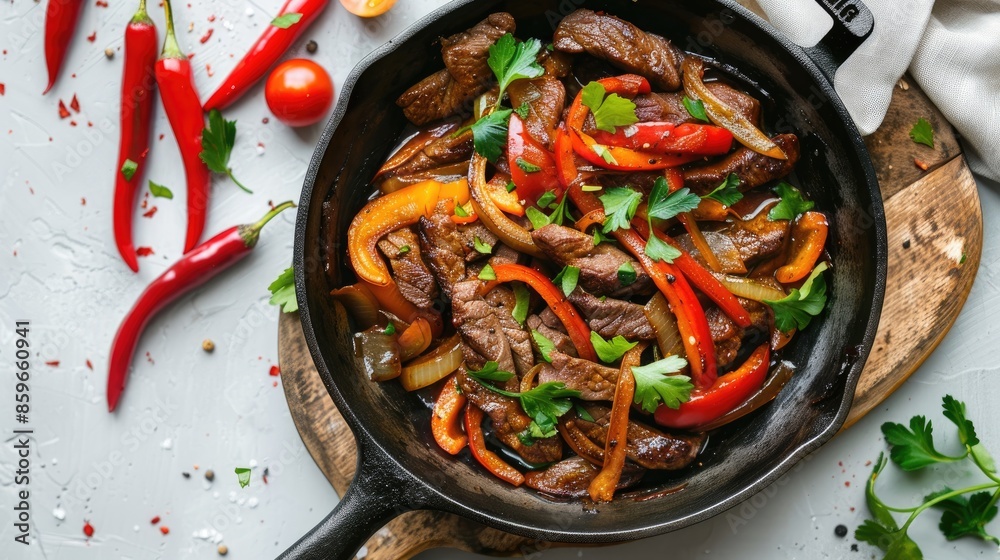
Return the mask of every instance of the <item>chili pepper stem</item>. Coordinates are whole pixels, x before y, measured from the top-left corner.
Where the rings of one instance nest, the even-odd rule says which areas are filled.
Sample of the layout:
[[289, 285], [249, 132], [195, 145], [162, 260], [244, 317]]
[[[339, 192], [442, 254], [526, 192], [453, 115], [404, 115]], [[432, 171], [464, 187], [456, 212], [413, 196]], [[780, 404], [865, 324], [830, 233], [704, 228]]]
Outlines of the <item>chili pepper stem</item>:
[[249, 194], [253, 194], [253, 191], [244, 186], [241, 182], [237, 180], [232, 172], [231, 168], [227, 168], [227, 176], [240, 188], [244, 191]]
[[135, 24], [138, 23], [148, 24], [152, 25], [153, 23], [147, 12], [146, 7], [146, 0], [140, 0], [139, 7], [135, 13], [132, 18], [131, 23]]
[[255, 223], [241, 226], [239, 228], [239, 233], [247, 247], [254, 247], [259, 239], [260, 233], [263, 227], [272, 219], [283, 211], [289, 208], [294, 208], [296, 205], [291, 201], [286, 201], [276, 206]]
[[[175, 35], [172, 14], [172, 9], [170, 0], [163, 0], [166, 22], [166, 35], [160, 57], [162, 59], [170, 58], [179, 59], [185, 58], [185, 56], [180, 48]], [[140, 10], [144, 9], [140, 4]], [[144, 0], [141, 1], [144, 5]]]

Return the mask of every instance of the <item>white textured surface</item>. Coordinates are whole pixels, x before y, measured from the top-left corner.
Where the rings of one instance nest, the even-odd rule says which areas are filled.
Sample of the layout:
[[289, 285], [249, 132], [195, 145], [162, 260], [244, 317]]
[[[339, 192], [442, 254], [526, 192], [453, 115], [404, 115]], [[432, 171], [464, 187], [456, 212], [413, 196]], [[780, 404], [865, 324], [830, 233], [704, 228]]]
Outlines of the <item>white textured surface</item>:
[[[266, 286], [291, 258], [291, 213], [267, 227], [255, 255], [157, 317], [143, 338], [120, 411], [109, 416], [104, 399], [108, 347], [119, 320], [146, 283], [179, 257], [185, 221], [183, 178], [177, 151], [161, 108], [157, 107], [153, 145], [146, 177], [173, 188], [176, 200], [150, 199], [159, 209], [153, 218], [136, 218], [136, 245], [152, 246], [156, 255], [140, 259], [142, 272], [136, 277], [119, 261], [110, 230], [121, 54], [109, 61], [102, 54], [107, 46], [117, 49], [135, 3], [111, 0], [105, 9], [88, 0], [60, 82], [45, 98], [40, 29], [45, 2], [3, 3], [0, 15], [0, 79], [7, 91], [0, 99], [0, 271], [0, 434], [0, 558], [146, 559], [215, 558], [219, 541], [229, 546], [229, 558], [273, 558], [327, 513], [337, 498], [307, 454], [292, 425], [281, 390], [267, 372], [276, 359], [276, 312], [266, 304]], [[659, 558], [668, 549], [678, 558], [870, 558], [871, 549], [850, 553], [852, 538], [836, 539], [832, 530], [840, 522], [853, 529], [864, 516], [862, 483], [883, 445], [878, 427], [884, 420], [903, 420], [916, 413], [930, 414], [950, 444], [955, 441], [938, 412], [940, 396], [947, 392], [967, 401], [985, 442], [1000, 450], [1000, 428], [986, 420], [997, 415], [996, 315], [1000, 307], [1000, 186], [985, 183], [982, 193], [987, 232], [982, 269], [966, 308], [938, 351], [887, 403], [755, 499], [715, 519], [674, 534], [611, 548], [525, 551], [530, 558], [620, 558], [624, 553]], [[250, 197], [220, 178], [214, 187], [208, 234], [260, 216], [268, 202], [296, 198], [319, 127], [293, 131], [270, 119], [259, 87], [225, 114], [240, 123], [232, 168], [256, 193]], [[177, 4], [176, 14], [182, 48], [193, 53], [198, 88], [204, 98], [254, 39], [281, 3]], [[10, 364], [13, 320], [32, 320], [33, 380], [32, 546], [14, 544], [10, 517], [13, 498], [12, 379]], [[438, 3], [427, 0], [403, 0], [385, 17], [364, 22], [349, 15], [335, 2], [292, 51], [302, 55], [306, 39], [320, 43], [315, 59], [329, 69], [338, 86], [361, 57]], [[915, 534], [928, 558], [997, 557], [996, 548], [970, 541], [946, 544], [928, 515], [917, 522]], [[928, 491], [927, 477], [905, 485], [895, 470], [884, 481], [898, 504]], [[58, 98], [68, 103], [75, 92], [82, 108], [75, 127], [58, 117]], [[240, 490], [232, 468], [256, 464], [250, 487]], [[450, 550], [423, 553], [423, 560], [470, 557]], [[945, 471], [948, 481], [972, 474], [967, 469]], [[200, 350], [204, 337], [216, 341], [213, 355]], [[171, 532], [164, 536], [149, 520], [156, 515]], [[90, 540], [81, 533], [86, 519], [96, 528]], [[215, 32], [205, 45], [197, 40], [211, 27]], [[216, 471], [213, 484], [203, 478], [206, 468]], [[214, 77], [207, 76], [204, 62], [213, 60]], [[262, 483], [263, 468], [270, 468], [269, 484]], [[162, 33], [162, 13], [152, 13]]]

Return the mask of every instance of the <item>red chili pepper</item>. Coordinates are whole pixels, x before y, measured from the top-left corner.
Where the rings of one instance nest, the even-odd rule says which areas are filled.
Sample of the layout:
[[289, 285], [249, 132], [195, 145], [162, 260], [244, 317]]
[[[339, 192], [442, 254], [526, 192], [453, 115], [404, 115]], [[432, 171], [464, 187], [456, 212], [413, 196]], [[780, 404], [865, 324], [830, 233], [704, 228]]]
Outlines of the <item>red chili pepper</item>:
[[554, 190], [557, 198], [562, 196], [562, 190], [553, 156], [543, 145], [530, 136], [522, 119], [516, 114], [512, 114], [509, 122], [507, 154], [512, 179], [516, 187], [517, 198], [533, 205], [546, 191]]
[[114, 338], [110, 352], [107, 397], [109, 411], [114, 411], [121, 396], [139, 338], [147, 323], [164, 307], [248, 255], [258, 242], [261, 229], [268, 221], [287, 208], [295, 206], [290, 200], [277, 206], [256, 223], [229, 228], [199, 246], [169, 268], [146, 288], [123, 320]]
[[188, 222], [184, 253], [191, 250], [198, 244], [205, 226], [211, 177], [209, 169], [199, 156], [202, 150], [202, 133], [205, 124], [200, 102], [195, 88], [193, 71], [190, 61], [179, 48], [174, 31], [170, 0], [164, 0], [167, 24], [167, 34], [160, 57], [155, 67], [156, 80], [167, 117], [176, 138], [184, 165], [187, 185], [187, 200]]
[[57, 78], [75, 29], [84, 0], [49, 0], [46, 10], [45, 29], [45, 54], [48, 73], [48, 84], [42, 95], [51, 90]]
[[469, 448], [474, 458], [491, 473], [501, 479], [515, 486], [520, 486], [524, 481], [524, 475], [500, 458], [497, 454], [487, 449], [481, 425], [485, 414], [472, 403], [468, 403], [465, 410], [465, 426]]
[[282, 15], [297, 13], [301, 15], [301, 20], [285, 29], [269, 24], [265, 30], [243, 58], [204, 105], [204, 110], [222, 109], [231, 104], [249, 90], [288, 49], [291, 45], [322, 12], [328, 4], [328, 0], [288, 0], [278, 13]]
[[765, 380], [768, 370], [770, 353], [768, 344], [764, 343], [758, 347], [744, 363], [736, 370], [719, 378], [710, 388], [693, 390], [690, 401], [681, 404], [677, 410], [662, 405], [655, 411], [654, 420], [663, 426], [680, 429], [692, 429], [712, 421], [732, 410], [759, 390]]
[[[120, 115], [120, 126], [121, 132], [115, 186], [113, 214], [113, 226], [116, 244], [123, 259], [134, 272], [138, 272], [138, 264], [132, 240], [132, 227], [133, 211], [141, 180], [144, 161], [149, 151], [149, 137], [158, 42], [156, 28], [146, 11], [146, 0], [140, 0], [139, 7], [125, 31], [124, 50], [124, 63]], [[137, 168], [130, 181], [121, 171], [126, 159], [137, 163]]]
[[656, 153], [683, 153], [705, 155], [723, 155], [731, 149], [733, 138], [731, 133], [723, 128], [709, 125], [686, 123], [676, 126], [672, 123], [660, 122], [640, 122], [628, 127], [618, 127], [615, 133], [599, 131], [593, 134], [594, 140], [600, 144]]

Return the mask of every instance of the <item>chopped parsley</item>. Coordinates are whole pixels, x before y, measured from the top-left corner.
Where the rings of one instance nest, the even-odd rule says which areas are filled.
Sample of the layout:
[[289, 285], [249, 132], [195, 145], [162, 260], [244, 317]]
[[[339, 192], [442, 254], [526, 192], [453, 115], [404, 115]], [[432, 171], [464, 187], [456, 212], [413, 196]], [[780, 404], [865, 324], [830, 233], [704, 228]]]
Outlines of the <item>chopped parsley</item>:
[[635, 103], [614, 93], [606, 96], [606, 90], [603, 85], [595, 81], [586, 85], [581, 92], [582, 103], [591, 110], [598, 130], [614, 133], [619, 126], [628, 126], [636, 123], [638, 120]]
[[773, 309], [775, 318], [775, 326], [781, 331], [786, 333], [796, 329], [802, 330], [810, 323], [812, 318], [820, 314], [826, 303], [826, 284], [822, 273], [829, 267], [823, 262], [816, 266], [810, 275], [800, 288], [791, 290], [787, 296], [777, 301], [764, 300]]
[[925, 118], [920, 117], [910, 130], [909, 135], [913, 142], [925, 145], [932, 148], [934, 147], [934, 132], [930, 123]]
[[683, 358], [671, 355], [645, 366], [633, 366], [631, 370], [636, 382], [634, 402], [642, 407], [647, 413], [654, 413], [660, 402], [670, 408], [677, 409], [681, 404], [690, 400], [690, 395], [693, 388], [690, 377], [683, 375], [670, 375], [677, 373], [687, 366], [687, 361]]
[[779, 203], [770, 210], [768, 216], [772, 220], [793, 220], [803, 213], [812, 209], [815, 204], [813, 201], [806, 200], [798, 189], [783, 181], [774, 187], [774, 191], [779, 195], [780, 199]]

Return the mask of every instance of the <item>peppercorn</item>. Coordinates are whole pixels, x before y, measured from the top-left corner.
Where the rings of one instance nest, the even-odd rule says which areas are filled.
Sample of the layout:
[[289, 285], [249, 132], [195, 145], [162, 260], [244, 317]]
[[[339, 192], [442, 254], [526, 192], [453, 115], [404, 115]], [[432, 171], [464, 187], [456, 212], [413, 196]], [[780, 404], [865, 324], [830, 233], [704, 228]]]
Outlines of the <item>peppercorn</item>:
[[835, 535], [842, 538], [846, 536], [848, 532], [848, 528], [842, 524], [840, 524], [835, 527]]
[[312, 54], [316, 53], [318, 48], [318, 44], [313, 40], [310, 40], [306, 45], [306, 49], [308, 53]]
[[214, 351], [215, 347], [214, 342], [210, 339], [205, 339], [202, 343], [202, 349], [206, 352], [210, 353]]
[[219, 555], [222, 556], [226, 556], [228, 553], [228, 548], [225, 544], [220, 544], [217, 549]]
[[214, 480], [214, 471], [210, 469], [206, 470], [204, 475], [206, 479], [210, 482]]
[[114, 57], [114, 51], [112, 48], [108, 47], [104, 51], [106, 58], [111, 59]]

